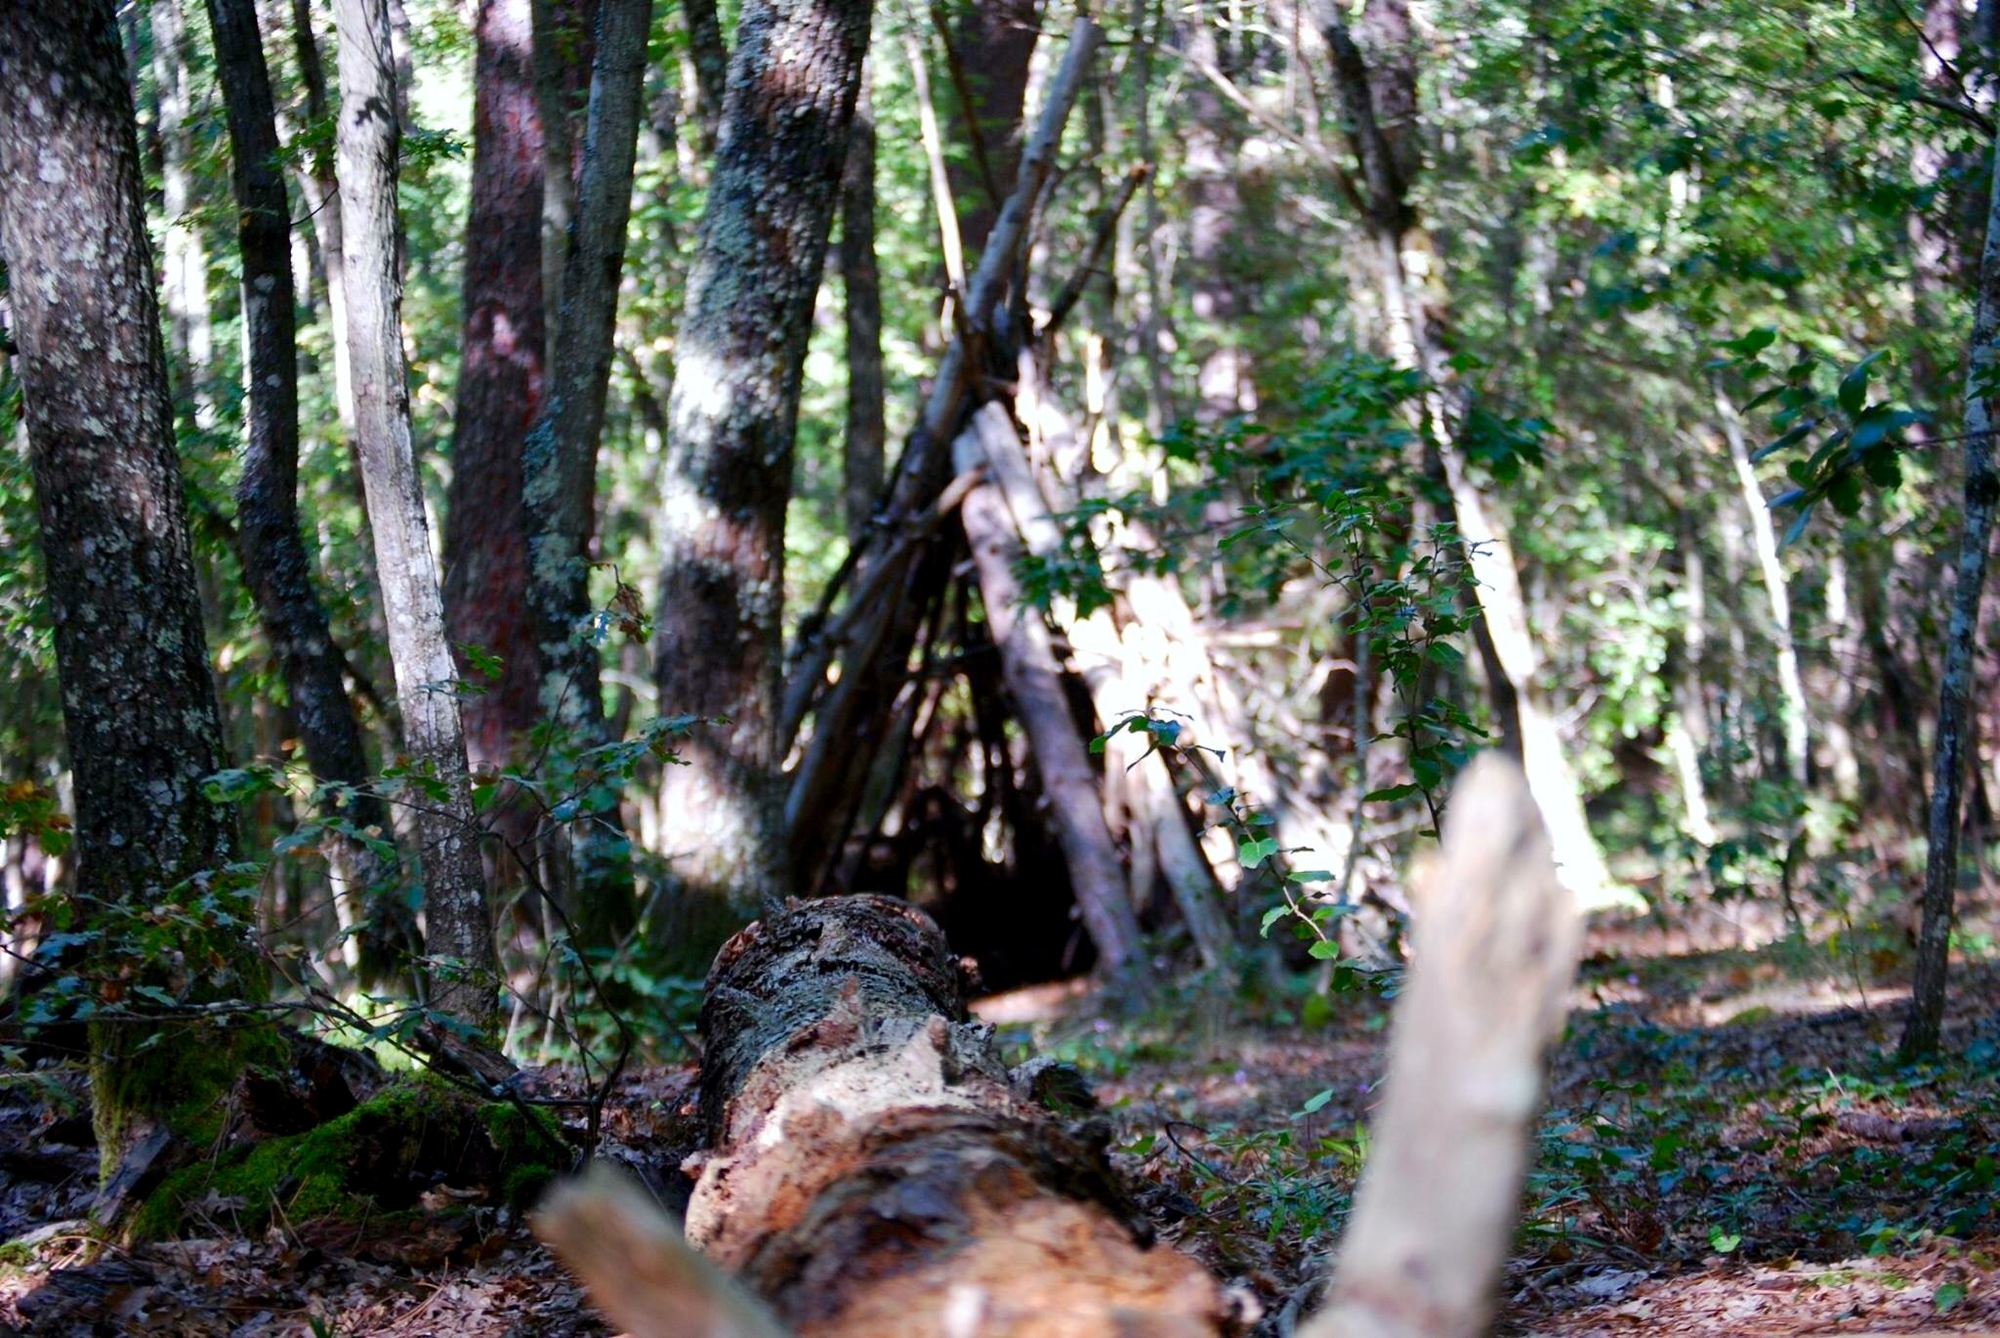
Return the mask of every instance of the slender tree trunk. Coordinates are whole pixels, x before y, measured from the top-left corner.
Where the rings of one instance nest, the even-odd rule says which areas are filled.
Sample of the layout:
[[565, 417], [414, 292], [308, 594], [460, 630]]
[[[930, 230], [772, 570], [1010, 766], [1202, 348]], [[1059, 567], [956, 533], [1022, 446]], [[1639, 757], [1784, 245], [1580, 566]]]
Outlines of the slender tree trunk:
[[1742, 429], [1733, 407], [1718, 398], [1718, 411], [1734, 471], [1751, 526], [1753, 544], [1768, 605], [1781, 700], [1780, 710], [1787, 775], [1803, 795], [1809, 772], [1809, 714], [1793, 628], [1788, 586], [1769, 506], [1763, 495]]
[[658, 655], [660, 710], [729, 720], [698, 732], [688, 752], [691, 766], [670, 769], [663, 791], [664, 825], [679, 845], [676, 949], [704, 961], [720, 934], [791, 891], [779, 736], [784, 524], [803, 362], [871, 22], [868, 0], [750, 0], [740, 18], [720, 147], [687, 291], [670, 412]]
[[[345, 255], [334, 151], [322, 148], [300, 166], [300, 180], [305, 203], [318, 239], [325, 274], [334, 363], [337, 411], [343, 425], [351, 429], [355, 420], [352, 372], [346, 326]], [[312, 0], [293, 0], [293, 34], [305, 94], [306, 114], [310, 123], [322, 124], [333, 115], [322, 61], [312, 23]]]
[[705, 155], [713, 155], [718, 146], [725, 108], [731, 58], [723, 34], [716, 0], [681, 0], [681, 9], [688, 34], [697, 92], [694, 120], [699, 129], [701, 150]]
[[153, 62], [158, 95], [163, 210], [166, 220], [163, 291], [168, 320], [170, 350], [185, 370], [189, 382], [185, 387], [195, 408], [195, 421], [203, 426], [212, 421], [214, 399], [208, 384], [213, 364], [212, 318], [207, 283], [207, 257], [200, 232], [192, 216], [195, 204], [192, 177], [193, 80], [187, 64], [186, 19], [179, 0], [155, 0], [148, 11], [154, 39]]
[[886, 441], [880, 276], [876, 256], [876, 135], [868, 71], [864, 68], [841, 184], [840, 264], [845, 294], [846, 355], [848, 378], [847, 416], [843, 452], [843, 493], [849, 546], [858, 544], [880, 501], [884, 481]]
[[394, 62], [385, 0], [335, 0], [342, 99], [337, 138], [358, 448], [384, 601], [406, 750], [421, 781], [411, 792], [420, 806], [416, 828], [421, 842], [432, 1006], [485, 1029], [494, 1017], [497, 969], [457, 694], [458, 679], [444, 625], [442, 600], [413, 446], [401, 333], [396, 198], [400, 127], [395, 113]]
[[[558, 318], [557, 354], [547, 404], [529, 437], [525, 465], [529, 566], [528, 592], [542, 664], [541, 711], [566, 731], [565, 754], [608, 742], [588, 580], [595, 507], [597, 451], [605, 417], [620, 278], [623, 267], [652, 0], [601, 0], [581, 182], [564, 265], [564, 303]], [[571, 905], [578, 933], [591, 947], [611, 943], [630, 928], [636, 916], [629, 845], [616, 799], [592, 800], [588, 777], [570, 775], [562, 788], [582, 791], [581, 820], [570, 825]]]
[[[295, 293], [290, 262], [290, 209], [282, 168], [273, 100], [253, 0], [206, 0], [230, 130], [241, 264], [247, 425], [237, 499], [236, 531], [240, 558], [264, 634], [278, 657], [299, 736], [316, 777], [354, 788], [351, 799], [331, 802], [328, 814], [386, 841], [391, 826], [380, 799], [366, 789], [369, 771], [363, 737], [343, 681], [344, 662], [316, 592], [297, 507], [299, 433]], [[325, 844], [334, 883], [337, 916], [344, 930], [358, 931], [368, 919], [369, 896], [393, 875], [395, 866], [361, 838], [335, 831]], [[373, 978], [386, 974], [390, 964], [377, 953], [363, 954], [368, 937], [355, 931], [345, 941], [347, 960]]]
[[958, 203], [958, 232], [971, 264], [975, 265], [1020, 170], [1025, 100], [1042, 18], [1040, 0], [972, 0], [961, 7], [949, 35], [951, 72], [955, 92], [946, 117], [947, 137], [966, 150], [949, 161], [951, 193]]
[[[1360, 162], [1366, 217], [1387, 324], [1390, 355], [1399, 365], [1423, 371], [1433, 385], [1425, 406], [1439, 446], [1452, 519], [1464, 544], [1484, 639], [1481, 647], [1493, 664], [1495, 705], [1519, 742], [1522, 764], [1549, 833], [1561, 877], [1586, 907], [1619, 900], [1588, 822], [1581, 792], [1555, 721], [1541, 695], [1541, 664], [1508, 535], [1469, 475], [1455, 438], [1462, 394], [1410, 286], [1402, 255], [1407, 245], [1423, 242], [1421, 226], [1409, 199], [1409, 171], [1419, 158], [1388, 135], [1375, 102], [1377, 88], [1415, 87], [1415, 71], [1393, 77], [1372, 74], [1337, 7], [1325, 2], [1319, 11], [1347, 130]], [[1410, 60], [1407, 14], [1378, 18], [1382, 33], [1405, 33], [1401, 47], [1389, 46], [1382, 56]], [[1404, 8], [1403, 0], [1389, 0], [1385, 8]]]
[[444, 596], [449, 638], [501, 658], [498, 677], [464, 702], [464, 720], [469, 758], [478, 767], [501, 767], [538, 714], [539, 654], [527, 602], [527, 522], [522, 500], [522, 447], [543, 403], [546, 338], [542, 280], [543, 117], [536, 84], [531, 0], [482, 0], [477, 12], [474, 80], [474, 149], [464, 277], [464, 322], [445, 524]]
[[[542, 296], [544, 312], [555, 314], [562, 310], [564, 267], [581, 166], [591, 67], [594, 63], [599, 0], [531, 0], [535, 69], [543, 152], [541, 183], [542, 225]], [[544, 320], [548, 341], [546, 363], [552, 368], [558, 356], [558, 319]]]
[[[0, 5], [0, 246], [10, 266], [12, 314], [55, 641], [77, 824], [77, 905], [105, 969], [138, 967], [134, 980], [196, 1002], [264, 996], [264, 977], [244, 934], [255, 909], [249, 894], [214, 878], [236, 855], [233, 815], [204, 794], [203, 781], [223, 764], [219, 716], [206, 648], [169, 398], [134, 122], [117, 22], [110, 0], [80, 0], [72, 5]], [[93, 1105], [105, 1173], [158, 1132], [194, 1135], [264, 1029], [180, 1020], [163, 1030], [105, 1020], [92, 1026]], [[132, 963], [132, 935], [177, 931], [140, 917], [207, 897], [214, 929], [182, 932], [154, 960]]]
[[1996, 501], [2000, 501], [2000, 470], [1996, 470], [1992, 435], [2000, 414], [1990, 396], [1990, 383], [2000, 362], [2000, 138], [1995, 141], [1993, 179], [1966, 393], [1964, 518], [1940, 693], [1928, 821], [1928, 844], [1922, 914], [1911, 1009], [1900, 1046], [1905, 1058], [1929, 1054], [1938, 1047], [1946, 999], [1946, 980], [1957, 880], [1961, 802], [1970, 733], [1970, 697], [1978, 644], [1978, 626]]

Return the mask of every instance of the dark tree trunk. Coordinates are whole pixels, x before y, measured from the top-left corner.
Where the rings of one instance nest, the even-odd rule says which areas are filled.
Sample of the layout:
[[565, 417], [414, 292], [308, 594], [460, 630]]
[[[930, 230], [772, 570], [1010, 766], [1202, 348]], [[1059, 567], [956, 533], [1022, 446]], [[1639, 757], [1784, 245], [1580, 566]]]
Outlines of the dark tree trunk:
[[557, 320], [563, 301], [563, 270], [583, 153], [584, 123], [598, 22], [598, 0], [531, 0], [535, 69], [543, 145], [542, 198], [542, 292], [549, 343], [545, 361], [552, 367], [557, 358]]
[[454, 644], [469, 644], [502, 659], [499, 675], [463, 706], [467, 749], [474, 766], [504, 766], [515, 739], [533, 724], [537, 711], [538, 651], [527, 607], [527, 526], [522, 500], [522, 451], [527, 434], [541, 407], [544, 389], [545, 318], [542, 285], [543, 120], [536, 84], [530, 0], [482, 0], [477, 17], [474, 86], [474, 150], [464, 278], [464, 322], [446, 514], [444, 595], [448, 634]]
[[401, 336], [396, 183], [400, 138], [389, 14], [384, 0], [335, 0], [342, 100], [337, 137], [339, 190], [345, 242], [356, 434], [395, 671], [405, 748], [422, 783], [413, 790], [422, 855], [428, 957], [447, 965], [430, 973], [431, 1005], [484, 1028], [493, 1017], [497, 969], [457, 694], [457, 673], [445, 630], [442, 600], [414, 452]]
[[[592, 633], [589, 552], [594, 521], [597, 450], [604, 423], [619, 285], [624, 261], [651, 0], [602, 0], [594, 57], [583, 170], [563, 268], [565, 290], [548, 401], [529, 438], [524, 466], [529, 558], [528, 599], [542, 665], [541, 711], [565, 729], [567, 753], [607, 742], [597, 639]], [[579, 936], [592, 946], [611, 942], [630, 928], [636, 916], [629, 846], [615, 797], [608, 803], [583, 802], [581, 818], [570, 826], [571, 908]], [[587, 778], [577, 777], [577, 789], [588, 792]]]
[[[328, 814], [386, 839], [391, 826], [379, 797], [363, 790], [369, 773], [363, 737], [343, 681], [343, 660], [316, 592], [297, 507], [299, 433], [295, 294], [290, 259], [290, 208], [280, 155], [273, 100], [252, 0], [207, 0], [231, 140], [233, 186], [237, 203], [246, 368], [247, 426], [237, 498], [238, 553], [266, 637], [279, 661], [306, 757], [318, 778], [355, 788], [344, 809], [335, 801]], [[355, 928], [367, 921], [370, 896], [393, 872], [393, 864], [352, 834], [333, 833], [326, 844], [342, 928]], [[381, 946], [371, 934], [352, 937], [349, 960], [373, 979], [387, 974], [390, 963], [364, 946]]]
[[[0, 245], [10, 266], [12, 311], [76, 805], [78, 905], [105, 968], [123, 967], [121, 941], [141, 913], [206, 897], [228, 920], [171, 945], [187, 965], [170, 968], [166, 953], [138, 966], [137, 980], [197, 1000], [263, 996], [263, 978], [242, 932], [254, 910], [246, 894], [209, 879], [236, 854], [232, 814], [204, 796], [203, 783], [223, 762], [218, 709], [207, 655], [172, 419], [132, 108], [116, 18], [109, 0], [0, 7]], [[95, 1116], [106, 1170], [154, 1130], [197, 1122], [240, 1064], [243, 1039], [260, 1033], [185, 1022], [161, 1032], [106, 1021], [91, 1033]]]
[[1961, 801], [1968, 758], [1977, 759], [1971, 738], [1974, 715], [1970, 701], [1978, 644], [1979, 617], [1996, 503], [2000, 501], [2000, 470], [1996, 470], [1992, 431], [1999, 416], [1989, 390], [1996, 365], [2000, 365], [2000, 138], [1995, 139], [1994, 170], [1966, 394], [1964, 517], [1940, 693], [1928, 818], [1928, 849], [1911, 1010], [1900, 1045], [1906, 1059], [1929, 1054], [1938, 1047], [1946, 999], [1946, 979], [1957, 882]]
[[868, 0], [751, 0], [742, 12], [716, 166], [688, 285], [672, 398], [665, 490], [658, 669], [660, 710], [729, 719], [699, 732], [688, 750], [691, 766], [669, 769], [662, 812], [681, 884], [672, 942], [694, 960], [704, 960], [722, 934], [791, 890], [784, 826], [779, 732], [784, 532], [802, 368], [871, 21]]
[[962, 10], [951, 35], [954, 83], [965, 93], [952, 99], [947, 119], [950, 138], [968, 149], [968, 153], [951, 161], [950, 181], [958, 209], [961, 240], [973, 267], [1019, 172], [1025, 98], [1041, 19], [1039, 0], [973, 0]]
[[706, 154], [713, 154], [718, 144], [726, 100], [729, 69], [729, 54], [721, 26], [716, 0], [682, 0], [682, 15], [687, 28], [697, 88], [695, 118], [700, 130], [701, 147]]
[[848, 387], [846, 426], [843, 455], [843, 489], [849, 545], [858, 543], [881, 497], [885, 466], [884, 385], [881, 294], [875, 242], [876, 140], [872, 102], [864, 71], [841, 184], [840, 264], [845, 291]]

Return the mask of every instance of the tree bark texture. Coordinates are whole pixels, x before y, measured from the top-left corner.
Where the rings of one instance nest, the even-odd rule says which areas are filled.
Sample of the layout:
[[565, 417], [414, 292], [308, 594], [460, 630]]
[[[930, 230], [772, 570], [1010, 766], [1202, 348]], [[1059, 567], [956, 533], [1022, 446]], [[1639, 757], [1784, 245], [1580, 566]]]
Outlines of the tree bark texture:
[[[2000, 171], [1995, 171], [1981, 269], [1966, 395], [1964, 515], [1938, 710], [1928, 821], [1928, 846], [1912, 1005], [1900, 1044], [1905, 1058], [1933, 1053], [1939, 1042], [1946, 999], [1946, 980], [1956, 892], [1962, 794], [1971, 741], [1971, 691], [1977, 655], [1979, 618], [1996, 502], [2000, 500], [2000, 470], [1996, 469], [1992, 434], [2000, 418], [1992, 386], [2000, 364]], [[2000, 139], [1995, 139], [1994, 161], [2000, 168]]]
[[[235, 521], [239, 556], [264, 634], [278, 660], [308, 762], [319, 779], [353, 787], [352, 798], [330, 810], [356, 828], [389, 838], [390, 824], [380, 798], [366, 789], [369, 773], [364, 739], [343, 679], [344, 660], [316, 591], [297, 506], [299, 435], [295, 288], [290, 258], [290, 206], [283, 173], [273, 100], [253, 0], [206, 0], [231, 138], [232, 182], [237, 203], [247, 416]], [[364, 841], [335, 832], [325, 841], [340, 923], [345, 931], [367, 923], [369, 895], [394, 874], [394, 867]], [[357, 933], [346, 940], [348, 961], [376, 975], [390, 965], [361, 952], [368, 939]]]
[[[327, 306], [333, 352], [337, 411], [343, 424], [351, 429], [354, 421], [352, 373], [346, 327], [345, 254], [334, 152], [322, 149], [310, 162], [301, 164], [299, 173], [302, 191], [317, 237], [325, 273]], [[293, 0], [293, 35], [306, 96], [304, 105], [309, 122], [322, 123], [332, 115], [324, 68], [313, 26], [312, 0]]]
[[463, 288], [463, 330], [445, 523], [444, 597], [449, 638], [501, 658], [499, 676], [463, 703], [467, 751], [475, 767], [504, 767], [514, 742], [536, 719], [539, 676], [538, 650], [527, 603], [527, 524], [522, 499], [522, 456], [525, 439], [543, 404], [546, 338], [542, 277], [543, 118], [535, 77], [532, 0], [480, 0], [475, 31], [473, 160]]
[[886, 429], [880, 274], [876, 254], [876, 130], [867, 72], [864, 68], [841, 183], [839, 259], [845, 294], [846, 361], [848, 377], [847, 414], [843, 453], [843, 495], [849, 546], [858, 544], [881, 499], [885, 467]]
[[[117, 936], [122, 913], [191, 901], [236, 853], [232, 814], [205, 796], [202, 782], [223, 764], [219, 714], [206, 648], [168, 390], [133, 113], [117, 23], [110, 0], [0, 7], [0, 246], [10, 266], [11, 306], [75, 799], [78, 901], [86, 923]], [[215, 1026], [176, 1027], [142, 1053], [146, 1028], [105, 1023], [92, 1028], [95, 1113], [105, 1165], [112, 1168], [153, 1121], [228, 1084], [233, 1041]], [[217, 908], [237, 918], [201, 942], [182, 942], [191, 961], [221, 951], [240, 996], [261, 996], [262, 984], [242, 932], [252, 911], [242, 892], [215, 889]], [[164, 979], [169, 969], [157, 961], [146, 967], [153, 980], [214, 998], [214, 985]]]
[[700, 1103], [713, 1150], [703, 1164], [686, 1219], [688, 1241], [766, 1300], [784, 1323], [802, 1336], [975, 1331], [983, 1335], [1201, 1334], [1219, 1331], [1220, 1301], [1214, 1282], [1189, 1259], [1167, 1248], [1146, 1249], [1103, 1158], [1102, 1133], [1053, 1119], [997, 1061], [988, 1028], [967, 1022], [958, 967], [940, 931], [922, 912], [890, 897], [852, 896], [801, 904], [743, 931], [722, 950], [711, 973], [700, 1024], [705, 1046]]
[[396, 677], [404, 743], [413, 764], [440, 793], [422, 796], [416, 827], [421, 841], [432, 1006], [485, 1028], [493, 1017], [497, 968], [458, 700], [458, 676], [445, 629], [442, 600], [414, 452], [401, 336], [396, 191], [400, 131], [394, 94], [395, 61], [385, 0], [335, 0], [341, 97], [337, 144], [357, 440]]
[[[1114, 977], [1136, 969], [1143, 956], [1138, 925], [1128, 893], [1123, 865], [1106, 824], [1103, 801], [1085, 744], [1070, 711], [1048, 630], [1038, 610], [1023, 607], [1014, 569], [1024, 552], [1000, 482], [975, 484], [961, 504], [960, 515], [972, 553], [988, 629], [998, 650], [1008, 693], [1027, 738], [1050, 810], [1048, 818], [1062, 848], [1078, 906], [1106, 973]], [[995, 402], [978, 410], [954, 449], [959, 473], [985, 467], [990, 479], [1001, 472], [989, 462], [1020, 450], [1015, 428], [1005, 408]]]
[[[582, 171], [564, 262], [564, 291], [549, 398], [528, 439], [524, 468], [529, 563], [528, 596], [542, 669], [540, 711], [567, 731], [567, 752], [608, 742], [589, 587], [589, 551], [594, 524], [597, 451], [604, 424], [620, 277], [623, 268], [652, 0], [601, 0]], [[607, 944], [630, 928], [636, 915], [629, 844], [615, 794], [590, 798], [587, 778], [565, 777], [584, 791], [583, 818], [570, 826], [571, 909], [579, 935], [592, 945]]]
[[663, 794], [664, 826], [676, 839], [675, 872], [683, 884], [674, 938], [704, 956], [715, 935], [790, 892], [779, 736], [784, 529], [803, 361], [869, 34], [869, 0], [752, 0], [741, 14], [715, 171], [688, 281], [671, 402], [661, 541], [664, 559], [657, 659], [660, 710], [729, 720], [698, 732], [687, 752], [691, 766], [669, 769]]

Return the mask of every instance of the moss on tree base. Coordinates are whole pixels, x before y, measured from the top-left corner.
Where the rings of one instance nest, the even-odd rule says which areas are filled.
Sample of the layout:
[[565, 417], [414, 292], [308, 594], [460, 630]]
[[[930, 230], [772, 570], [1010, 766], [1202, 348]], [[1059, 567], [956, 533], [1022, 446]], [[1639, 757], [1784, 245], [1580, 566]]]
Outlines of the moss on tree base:
[[432, 1080], [416, 1079], [391, 1086], [357, 1108], [306, 1133], [253, 1143], [172, 1173], [135, 1210], [128, 1235], [153, 1240], [179, 1234], [193, 1206], [226, 1204], [230, 1222], [252, 1232], [277, 1219], [293, 1223], [315, 1218], [376, 1219], [415, 1208], [424, 1192], [438, 1185], [484, 1191], [489, 1200], [524, 1207], [564, 1165], [569, 1154], [556, 1121], [541, 1112], [476, 1100]]

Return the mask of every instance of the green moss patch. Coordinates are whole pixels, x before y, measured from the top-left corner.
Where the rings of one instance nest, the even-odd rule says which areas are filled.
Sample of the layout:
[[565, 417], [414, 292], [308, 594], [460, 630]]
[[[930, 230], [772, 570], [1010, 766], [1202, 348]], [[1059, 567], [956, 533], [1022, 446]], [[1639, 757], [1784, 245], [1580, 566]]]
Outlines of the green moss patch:
[[565, 1159], [565, 1147], [554, 1119], [507, 1104], [480, 1102], [432, 1081], [416, 1080], [393, 1085], [354, 1110], [306, 1133], [252, 1144], [172, 1173], [135, 1212], [130, 1235], [156, 1239], [179, 1233], [193, 1210], [227, 1215], [226, 1221], [250, 1233], [277, 1219], [294, 1223], [312, 1218], [375, 1219], [414, 1208], [425, 1191], [436, 1185], [485, 1190], [490, 1200], [520, 1205], [530, 1202]]

